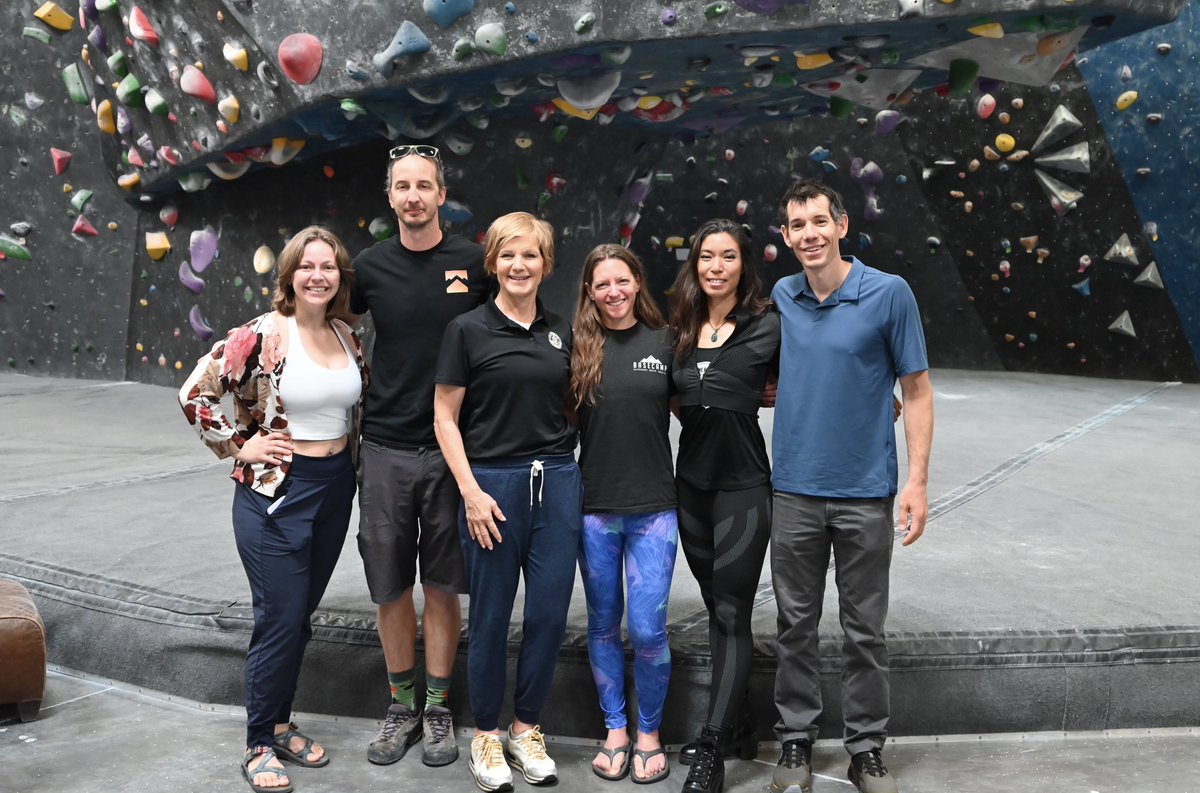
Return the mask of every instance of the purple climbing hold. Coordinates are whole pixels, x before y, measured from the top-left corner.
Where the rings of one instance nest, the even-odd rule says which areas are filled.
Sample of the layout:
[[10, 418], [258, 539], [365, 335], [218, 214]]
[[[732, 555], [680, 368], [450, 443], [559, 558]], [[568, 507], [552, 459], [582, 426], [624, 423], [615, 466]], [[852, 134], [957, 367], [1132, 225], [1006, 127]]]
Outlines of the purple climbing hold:
[[87, 37], [90, 45], [97, 50], [107, 53], [108, 51], [107, 39], [102, 27], [98, 25], [93, 25], [89, 31]]
[[891, 133], [903, 119], [902, 114], [897, 110], [886, 109], [879, 112], [875, 118], [875, 133], [880, 136], [886, 135]]
[[442, 28], [447, 28], [458, 19], [474, 10], [476, 0], [424, 0], [423, 7], [425, 14]]
[[803, 5], [807, 5], [810, 0], [734, 0], [738, 5], [754, 13], [768, 15], [773, 14], [786, 6], [799, 4]]
[[219, 236], [211, 226], [207, 226], [203, 229], [194, 231], [190, 235], [189, 245], [192, 268], [198, 273], [203, 272], [211, 263], [216, 256]]
[[876, 221], [882, 218], [884, 214], [884, 210], [879, 205], [879, 200], [873, 189], [868, 189], [864, 206], [864, 219], [868, 221]]
[[98, 19], [99, 15], [95, 0], [85, 0], [80, 4], [80, 8], [83, 14], [87, 19], [94, 20]]
[[866, 185], [873, 185], [878, 184], [884, 180], [884, 174], [881, 168], [873, 161], [863, 162], [862, 158], [855, 157], [852, 161], [850, 167], [850, 174], [851, 178], [860, 183]]
[[197, 295], [202, 294], [205, 288], [205, 282], [200, 278], [194, 274], [186, 261], [181, 261], [179, 268], [179, 282], [187, 289]]
[[193, 330], [202, 341], [208, 341], [214, 335], [214, 331], [205, 321], [198, 305], [194, 305], [189, 313], [189, 322]]
[[677, 12], [673, 9], [669, 8], [663, 10], [660, 15], [660, 23], [666, 26], [672, 26], [677, 23], [678, 17]]

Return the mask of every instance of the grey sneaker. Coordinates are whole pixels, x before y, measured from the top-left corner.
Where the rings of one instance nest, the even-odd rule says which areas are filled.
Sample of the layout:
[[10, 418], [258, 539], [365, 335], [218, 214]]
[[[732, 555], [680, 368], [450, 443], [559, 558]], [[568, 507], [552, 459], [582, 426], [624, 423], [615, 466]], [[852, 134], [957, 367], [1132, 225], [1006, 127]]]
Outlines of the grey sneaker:
[[455, 737], [451, 713], [447, 708], [440, 706], [430, 706], [425, 709], [423, 719], [424, 727], [422, 760], [425, 765], [435, 767], [449, 765], [457, 760], [459, 752]]
[[385, 765], [397, 762], [404, 756], [409, 747], [421, 740], [421, 719], [415, 711], [400, 703], [391, 703], [385, 720], [378, 733], [368, 746], [367, 757], [370, 763], [380, 765]]
[[514, 735], [510, 727], [506, 734], [504, 744], [504, 752], [507, 763], [521, 771], [526, 781], [532, 785], [551, 785], [557, 782], [557, 764], [548, 756], [544, 737], [539, 726], [536, 725], [523, 733]]
[[806, 739], [794, 739], [783, 742], [781, 756], [776, 766], [770, 788], [773, 793], [811, 793], [812, 781], [811, 756], [812, 742]]
[[848, 772], [848, 780], [862, 793], [897, 793], [897, 786], [894, 777], [890, 775], [881, 758], [880, 750], [874, 749], [868, 751], [857, 753], [851, 757], [851, 762]]

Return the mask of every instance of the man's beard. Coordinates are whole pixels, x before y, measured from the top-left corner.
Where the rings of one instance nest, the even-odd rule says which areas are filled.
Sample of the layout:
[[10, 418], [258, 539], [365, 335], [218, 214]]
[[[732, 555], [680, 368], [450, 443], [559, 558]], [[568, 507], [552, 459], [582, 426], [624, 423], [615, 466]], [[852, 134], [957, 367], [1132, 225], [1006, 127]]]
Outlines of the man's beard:
[[429, 215], [423, 220], [418, 222], [410, 220], [404, 217], [398, 218], [399, 222], [407, 229], [411, 231], [420, 231], [435, 223], [437, 215]]

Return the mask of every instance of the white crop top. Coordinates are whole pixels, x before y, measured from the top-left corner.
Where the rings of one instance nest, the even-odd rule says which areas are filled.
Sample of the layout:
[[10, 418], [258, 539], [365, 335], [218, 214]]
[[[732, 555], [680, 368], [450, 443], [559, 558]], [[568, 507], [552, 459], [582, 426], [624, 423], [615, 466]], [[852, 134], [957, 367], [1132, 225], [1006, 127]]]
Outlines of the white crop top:
[[294, 315], [288, 318], [289, 326], [288, 348], [285, 366], [280, 379], [279, 394], [285, 408], [291, 436], [296, 440], [308, 441], [333, 440], [347, 434], [349, 423], [349, 411], [358, 402], [362, 386], [362, 380], [352, 352], [335, 328], [335, 334], [347, 355], [347, 365], [339, 369], [326, 368], [314, 362], [304, 348]]

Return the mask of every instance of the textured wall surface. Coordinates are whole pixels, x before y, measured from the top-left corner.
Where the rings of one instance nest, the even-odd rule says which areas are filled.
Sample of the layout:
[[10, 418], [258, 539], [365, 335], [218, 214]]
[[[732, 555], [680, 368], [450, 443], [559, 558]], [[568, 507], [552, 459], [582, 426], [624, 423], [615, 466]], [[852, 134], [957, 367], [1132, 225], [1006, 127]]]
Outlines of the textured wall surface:
[[452, 201], [442, 213], [451, 230], [474, 237], [498, 214], [518, 209], [539, 212], [559, 231], [559, 270], [544, 289], [552, 306], [570, 311], [583, 255], [596, 243], [623, 240], [647, 260], [656, 292], [669, 285], [690, 233], [708, 216], [738, 217], [753, 235], [767, 283], [798, 268], [778, 236], [776, 199], [796, 175], [822, 176], [846, 196], [852, 227], [842, 250], [910, 281], [921, 305], [933, 365], [1151, 379], [1200, 380], [1200, 268], [1192, 257], [1197, 179], [1189, 152], [1197, 11], [1183, 1], [1017, 2], [739, 0], [735, 2], [418, 0], [404, 4], [89, 0], [48, 4], [18, 0], [0, 10], [5, 79], [0, 86], [0, 361], [18, 372], [175, 383], [212, 336], [266, 308], [273, 275], [266, 266], [290, 233], [313, 221], [329, 225], [354, 252], [395, 231], [381, 188], [387, 149], [397, 140], [421, 139], [442, 147]]

